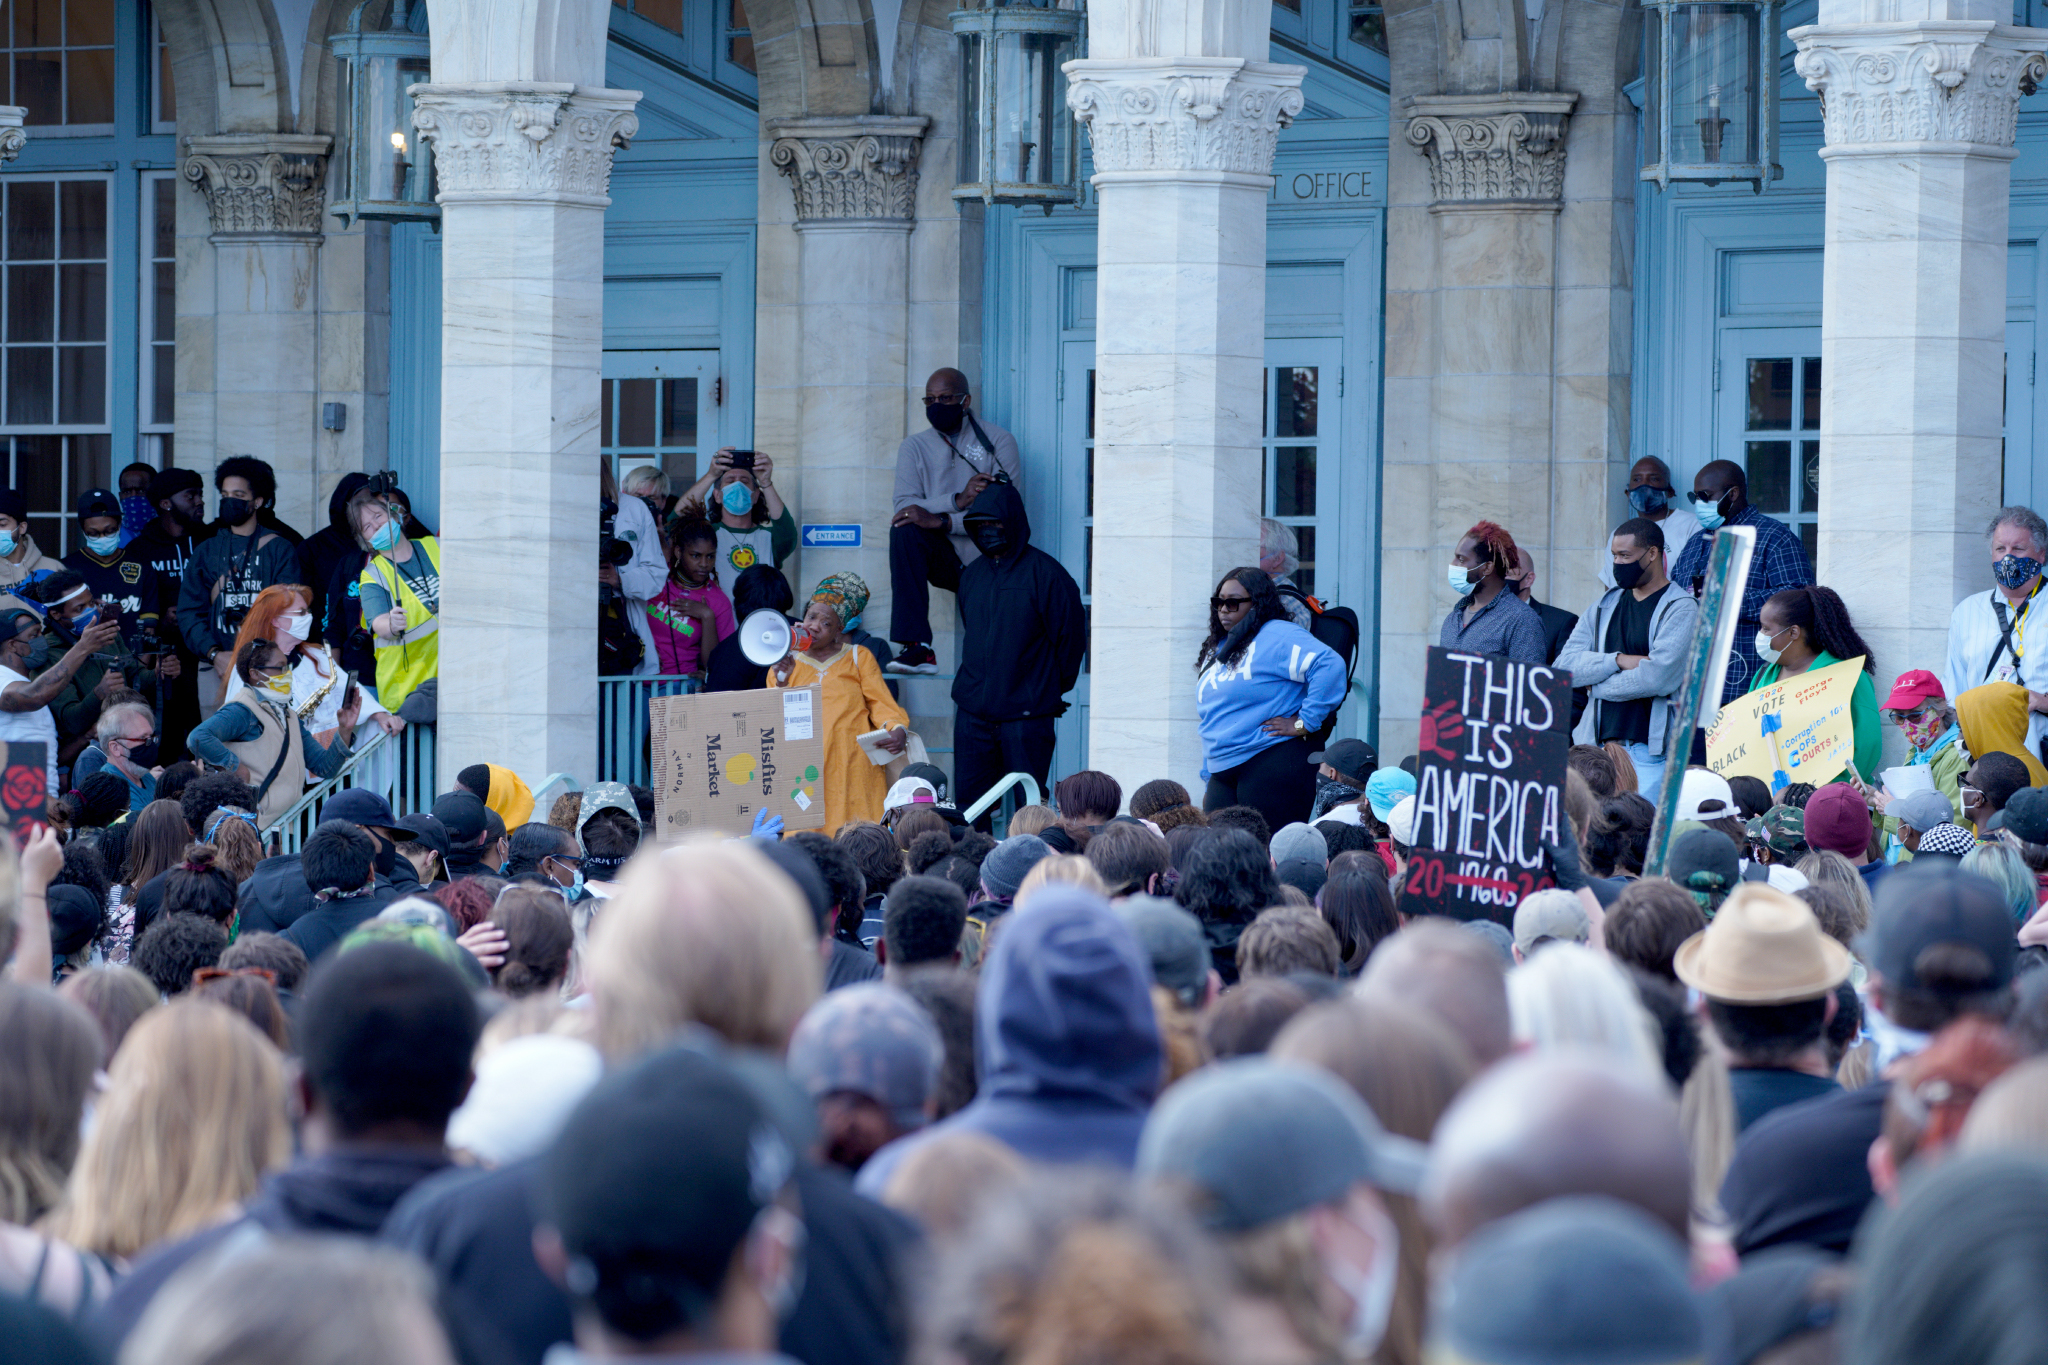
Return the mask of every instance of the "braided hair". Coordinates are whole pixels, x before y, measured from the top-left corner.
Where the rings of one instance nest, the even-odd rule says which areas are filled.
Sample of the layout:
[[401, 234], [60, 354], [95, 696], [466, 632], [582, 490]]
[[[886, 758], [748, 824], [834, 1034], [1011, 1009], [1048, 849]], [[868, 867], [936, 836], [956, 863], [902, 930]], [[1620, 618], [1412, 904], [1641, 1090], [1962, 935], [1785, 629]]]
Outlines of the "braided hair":
[[1233, 629], [1225, 632], [1215, 606], [1211, 607], [1208, 636], [1197, 656], [1196, 671], [1201, 674], [1213, 661], [1234, 667], [1257, 634], [1267, 622], [1292, 620], [1271, 576], [1256, 567], [1237, 567], [1227, 572], [1218, 584], [1218, 593], [1223, 584], [1234, 580], [1249, 593], [1250, 608]]
[[1460, 539], [1471, 539], [1477, 542], [1504, 580], [1512, 578], [1516, 572], [1519, 550], [1511, 534], [1503, 527], [1490, 521], [1482, 521], [1472, 526]]
[[1806, 585], [1785, 589], [1773, 595], [1764, 605], [1775, 608], [1786, 625], [1800, 628], [1813, 646], [1840, 661], [1862, 656], [1864, 672], [1875, 673], [1872, 652], [1855, 630], [1845, 604], [1833, 589], [1818, 585]]

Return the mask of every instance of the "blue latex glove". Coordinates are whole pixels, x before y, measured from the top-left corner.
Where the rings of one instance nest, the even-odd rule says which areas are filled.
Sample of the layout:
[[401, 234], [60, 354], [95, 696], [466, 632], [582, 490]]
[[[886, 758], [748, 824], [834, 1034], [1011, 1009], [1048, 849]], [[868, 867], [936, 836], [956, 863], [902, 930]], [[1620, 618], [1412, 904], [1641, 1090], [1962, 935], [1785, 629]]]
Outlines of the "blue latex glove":
[[782, 837], [784, 830], [783, 818], [764, 808], [756, 813], [750, 833], [751, 837], [777, 841]]

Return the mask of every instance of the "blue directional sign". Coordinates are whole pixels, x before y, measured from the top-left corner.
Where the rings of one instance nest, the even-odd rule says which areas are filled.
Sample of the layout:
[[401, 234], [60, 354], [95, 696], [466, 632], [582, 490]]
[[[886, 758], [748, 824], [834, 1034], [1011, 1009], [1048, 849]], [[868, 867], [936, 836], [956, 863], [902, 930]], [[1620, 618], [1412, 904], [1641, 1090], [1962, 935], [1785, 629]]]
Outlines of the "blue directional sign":
[[801, 544], [806, 548], [859, 548], [862, 541], [862, 527], [858, 524], [817, 525], [807, 524], [801, 527]]

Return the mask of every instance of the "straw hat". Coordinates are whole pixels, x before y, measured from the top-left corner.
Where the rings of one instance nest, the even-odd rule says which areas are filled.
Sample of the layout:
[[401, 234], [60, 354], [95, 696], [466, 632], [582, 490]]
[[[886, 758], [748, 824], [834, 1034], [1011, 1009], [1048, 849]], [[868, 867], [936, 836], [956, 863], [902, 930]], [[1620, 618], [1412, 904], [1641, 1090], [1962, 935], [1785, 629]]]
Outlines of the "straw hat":
[[1708, 928], [1684, 941], [1675, 953], [1674, 966], [1678, 978], [1707, 997], [1735, 1004], [1778, 1004], [1821, 997], [1847, 978], [1851, 967], [1849, 950], [1823, 932], [1811, 910], [1801, 900], [1761, 883], [1745, 883], [1727, 898]]

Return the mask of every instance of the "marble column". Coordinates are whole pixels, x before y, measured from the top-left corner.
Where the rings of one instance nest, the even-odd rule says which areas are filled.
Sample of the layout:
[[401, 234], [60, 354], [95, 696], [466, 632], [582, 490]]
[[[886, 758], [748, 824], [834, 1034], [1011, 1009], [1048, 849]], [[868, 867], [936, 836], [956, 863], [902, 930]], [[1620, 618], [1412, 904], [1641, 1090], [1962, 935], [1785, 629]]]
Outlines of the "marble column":
[[443, 235], [442, 590], [440, 624], [439, 771], [445, 776], [475, 762], [499, 762], [532, 781], [561, 770], [587, 780], [596, 758], [597, 558], [603, 226], [612, 156], [637, 130], [637, 93], [581, 84], [523, 81], [416, 85], [415, 127], [435, 145]]
[[1150, 778], [1171, 776], [1200, 797], [1202, 760], [1192, 668], [1209, 619], [1208, 600], [1223, 570], [1256, 561], [1261, 459], [1267, 197], [1278, 130], [1303, 109], [1302, 68], [1228, 56], [1130, 56], [1069, 62], [1069, 103], [1091, 137], [1099, 208], [1094, 490], [1089, 767], [1109, 772], [1129, 791]]
[[1799, 51], [1795, 69], [1824, 100], [1826, 194], [1817, 577], [1843, 596], [1885, 679], [1909, 668], [1941, 669], [1953, 603], [1989, 585], [1983, 533], [2000, 500], [2006, 279], [2010, 182], [2019, 100], [2048, 70], [2041, 51], [2048, 32], [2009, 26], [2010, 10], [1982, 0], [1911, 5], [1922, 16], [1890, 23], [1903, 9], [1889, 0], [1822, 0], [1818, 23], [1790, 31]]
[[866, 629], [886, 635], [890, 597], [887, 529], [892, 515], [895, 454], [905, 435], [905, 395], [926, 376], [908, 374], [910, 239], [915, 226], [921, 144], [930, 120], [924, 116], [859, 115], [768, 119], [768, 163], [788, 180], [795, 216], [793, 273], [762, 282], [764, 306], [772, 290], [778, 306], [775, 323], [760, 327], [761, 342], [781, 349], [775, 369], [757, 369], [756, 392], [763, 399], [780, 390], [778, 422], [757, 428], [756, 443], [778, 459], [778, 482], [801, 520], [807, 508], [832, 510], [807, 519], [859, 523], [867, 529], [860, 548], [801, 551], [787, 568], [800, 601], [818, 577], [850, 569], [865, 579], [873, 595], [865, 614]]
[[326, 164], [332, 140], [324, 135], [265, 133], [186, 137], [181, 174], [204, 197], [211, 249], [206, 278], [186, 280], [180, 290], [180, 305], [208, 316], [204, 339], [182, 324], [179, 336], [180, 462], [204, 469], [233, 454], [252, 454], [269, 461], [278, 475], [278, 515], [308, 534], [326, 524], [325, 496], [319, 492], [319, 292]]

